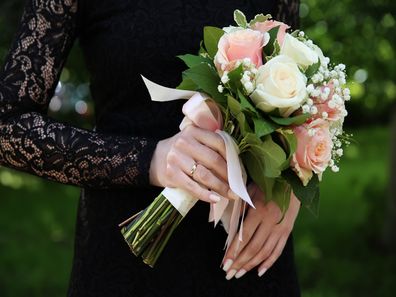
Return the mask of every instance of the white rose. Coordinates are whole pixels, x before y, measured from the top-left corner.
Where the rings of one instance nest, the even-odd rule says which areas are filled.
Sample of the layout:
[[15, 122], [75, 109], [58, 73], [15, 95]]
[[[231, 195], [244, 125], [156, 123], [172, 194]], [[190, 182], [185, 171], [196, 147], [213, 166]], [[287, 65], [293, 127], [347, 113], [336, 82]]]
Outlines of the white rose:
[[306, 86], [307, 78], [302, 74], [297, 65], [291, 58], [283, 55], [279, 55], [269, 61], [258, 69], [258, 72], [256, 78], [256, 89], [250, 96], [257, 107], [265, 112], [270, 112], [277, 108], [279, 109], [280, 113], [283, 117], [287, 117], [301, 106], [307, 96]]
[[302, 42], [295, 38], [289, 34], [286, 34], [283, 44], [279, 54], [288, 56], [294, 60], [297, 64], [305, 68], [309, 66], [318, 62], [318, 54]]

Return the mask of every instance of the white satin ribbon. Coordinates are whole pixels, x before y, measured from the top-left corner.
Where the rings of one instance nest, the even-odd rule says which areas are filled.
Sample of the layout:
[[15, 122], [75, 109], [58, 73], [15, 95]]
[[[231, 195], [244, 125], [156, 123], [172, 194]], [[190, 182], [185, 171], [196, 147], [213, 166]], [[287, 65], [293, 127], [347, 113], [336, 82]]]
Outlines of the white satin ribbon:
[[[231, 190], [242, 199], [231, 200], [221, 197], [220, 202], [211, 205], [209, 217], [209, 222], [214, 222], [215, 226], [221, 220], [224, 228], [228, 235], [226, 245], [228, 247], [238, 230], [239, 220], [243, 201], [254, 208], [253, 204], [246, 188], [246, 173], [243, 165], [239, 157], [239, 150], [237, 145], [231, 136], [224, 131], [220, 130], [213, 125], [215, 119], [220, 128], [223, 123], [218, 123], [219, 119], [212, 114], [209, 104], [203, 104], [210, 98], [206, 95], [199, 92], [174, 89], [161, 86], [149, 80], [142, 76], [144, 82], [150, 94], [152, 101], [163, 102], [181, 99], [189, 100], [184, 104], [183, 109], [185, 117], [180, 125], [181, 130], [190, 124], [194, 124], [204, 129], [213, 130], [223, 138], [226, 150], [228, 179]], [[165, 188], [162, 193], [181, 214], [185, 216], [198, 200], [184, 190], [171, 188]], [[242, 227], [241, 225], [239, 237], [240, 241], [242, 240]]]

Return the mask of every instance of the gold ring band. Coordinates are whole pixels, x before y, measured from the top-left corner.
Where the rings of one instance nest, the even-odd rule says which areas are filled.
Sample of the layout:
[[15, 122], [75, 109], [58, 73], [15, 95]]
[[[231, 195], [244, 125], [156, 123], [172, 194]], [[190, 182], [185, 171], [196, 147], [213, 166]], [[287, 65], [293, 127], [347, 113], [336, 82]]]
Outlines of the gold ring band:
[[197, 168], [198, 164], [195, 162], [192, 167], [190, 171], [190, 174], [192, 177], [195, 172]]

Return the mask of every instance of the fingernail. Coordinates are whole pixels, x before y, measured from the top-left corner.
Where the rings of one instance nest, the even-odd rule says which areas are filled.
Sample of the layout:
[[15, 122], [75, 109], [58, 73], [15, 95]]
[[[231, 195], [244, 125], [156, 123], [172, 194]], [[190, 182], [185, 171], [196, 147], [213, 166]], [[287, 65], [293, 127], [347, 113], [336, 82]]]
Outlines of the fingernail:
[[228, 270], [231, 266], [233, 264], [233, 260], [229, 259], [228, 258], [224, 264], [223, 269], [224, 271], [228, 271]]
[[263, 268], [259, 271], [258, 276], [260, 277], [268, 270], [265, 268]]
[[209, 198], [212, 202], [216, 203], [220, 201], [221, 199], [220, 197], [214, 194], [210, 194]]
[[233, 278], [237, 271], [234, 269], [233, 269], [229, 271], [226, 276], [226, 279], [229, 280]]
[[235, 278], [237, 279], [241, 278], [247, 271], [245, 269], [241, 269], [236, 273]]

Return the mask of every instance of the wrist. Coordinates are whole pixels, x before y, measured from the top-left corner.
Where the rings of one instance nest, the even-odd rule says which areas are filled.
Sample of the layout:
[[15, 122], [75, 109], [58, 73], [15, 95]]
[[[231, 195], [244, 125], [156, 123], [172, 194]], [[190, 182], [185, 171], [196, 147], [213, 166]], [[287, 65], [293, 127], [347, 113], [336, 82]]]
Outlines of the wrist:
[[165, 139], [158, 142], [154, 151], [153, 156], [151, 160], [149, 172], [149, 178], [150, 184], [154, 186], [163, 187], [165, 186], [165, 182], [163, 180], [163, 173], [166, 172], [166, 168], [162, 168], [167, 165], [166, 164], [166, 144], [168, 140], [169, 139]]

